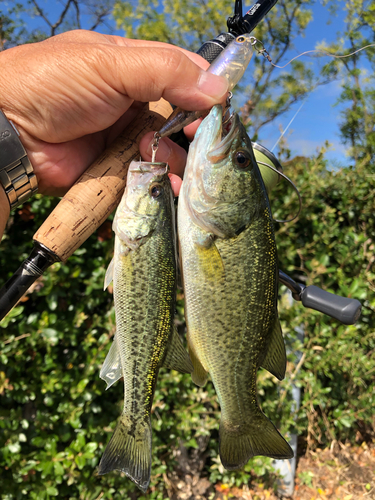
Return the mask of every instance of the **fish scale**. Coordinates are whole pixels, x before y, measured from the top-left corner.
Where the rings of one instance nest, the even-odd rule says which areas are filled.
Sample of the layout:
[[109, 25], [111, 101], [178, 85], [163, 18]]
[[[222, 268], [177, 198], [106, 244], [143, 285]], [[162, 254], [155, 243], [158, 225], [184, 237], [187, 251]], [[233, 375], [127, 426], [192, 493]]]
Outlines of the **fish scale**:
[[279, 458], [290, 458], [294, 455], [288, 444], [260, 409], [257, 401], [256, 378], [258, 369], [262, 366], [281, 379], [285, 376], [286, 356], [277, 310], [277, 253], [270, 207], [265, 187], [251, 147], [251, 142], [236, 113], [226, 136], [222, 140], [222, 108], [216, 105], [200, 126], [190, 147], [185, 174], [179, 197], [178, 229], [185, 299], [185, 313], [187, 325], [189, 351], [194, 365], [193, 380], [199, 385], [204, 385], [209, 372], [221, 406], [221, 419], [219, 432], [221, 461], [226, 469], [239, 469], [255, 454]]

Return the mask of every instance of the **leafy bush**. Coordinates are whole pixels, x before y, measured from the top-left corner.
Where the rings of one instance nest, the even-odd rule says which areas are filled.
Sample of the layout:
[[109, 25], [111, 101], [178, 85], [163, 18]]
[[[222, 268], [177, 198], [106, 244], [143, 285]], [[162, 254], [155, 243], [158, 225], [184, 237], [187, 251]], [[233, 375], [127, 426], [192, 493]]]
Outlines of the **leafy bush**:
[[[300, 433], [307, 433], [308, 442], [326, 444], [334, 440], [364, 438], [374, 430], [374, 414], [375, 391], [373, 383], [373, 375], [375, 364], [375, 222], [374, 215], [375, 205], [373, 185], [374, 171], [369, 165], [356, 169], [348, 168], [334, 172], [326, 171], [324, 162], [319, 159], [309, 159], [295, 160], [284, 167], [296, 181], [303, 197], [303, 211], [296, 224], [282, 226], [277, 233], [280, 267], [298, 280], [306, 277], [307, 285], [314, 284], [332, 293], [358, 299], [363, 305], [361, 319], [353, 326], [346, 326], [326, 316], [295, 303], [291, 308], [282, 308], [281, 315], [284, 322], [284, 334], [294, 336], [293, 330], [302, 327], [306, 335], [303, 349], [304, 364], [295, 377], [295, 382], [303, 388], [303, 398], [301, 408], [297, 416], [297, 428]], [[296, 203], [289, 196], [283, 197], [282, 187], [272, 195], [277, 201], [275, 215], [281, 217], [282, 205], [290, 206], [290, 211], [297, 211]], [[291, 363], [288, 368], [293, 372], [294, 367]]]
[[[111, 225], [108, 221], [65, 263], [58, 263], [48, 270], [34, 288], [0, 324], [0, 467], [1, 499], [31, 498], [40, 500], [55, 497], [70, 499], [125, 499], [144, 498], [131, 481], [118, 474], [96, 476], [96, 467], [121, 410], [123, 387], [120, 381], [107, 392], [99, 373], [115, 330], [112, 295], [102, 290], [105, 271], [112, 254]], [[259, 370], [258, 387], [263, 410], [285, 433], [294, 429], [307, 438], [310, 445], [328, 443], [334, 440], [354, 440], [373, 429], [375, 345], [375, 301], [374, 244], [375, 236], [373, 171], [345, 169], [335, 173], [325, 170], [324, 160], [296, 159], [284, 169], [295, 179], [303, 195], [304, 209], [296, 224], [278, 226], [277, 238], [281, 268], [295, 278], [339, 294], [358, 298], [364, 305], [362, 316], [355, 326], [344, 326], [328, 317], [289, 301], [281, 295], [280, 311], [286, 342], [292, 353], [302, 349], [302, 363], [297, 363], [295, 354], [289, 355], [288, 378], [279, 384], [266, 370]], [[218, 457], [219, 408], [211, 382], [204, 388], [196, 388], [188, 376], [164, 370], [160, 372], [153, 409], [153, 461], [151, 491], [146, 498], [163, 499], [169, 497], [169, 480], [189, 474], [205, 476], [213, 483], [240, 484], [251, 481], [254, 476], [271, 476], [271, 459], [255, 457], [238, 473], [223, 470]], [[32, 203], [15, 212], [0, 251], [2, 280], [8, 279], [31, 250], [32, 235], [53, 208], [55, 201], [37, 196]], [[272, 194], [275, 217], [283, 218], [285, 211], [296, 211], [295, 197], [281, 185]], [[294, 412], [290, 392], [292, 382], [302, 387], [303, 395], [300, 411]], [[184, 334], [183, 297], [179, 294], [177, 321], [180, 331]], [[306, 331], [303, 347], [297, 335], [298, 327]]]

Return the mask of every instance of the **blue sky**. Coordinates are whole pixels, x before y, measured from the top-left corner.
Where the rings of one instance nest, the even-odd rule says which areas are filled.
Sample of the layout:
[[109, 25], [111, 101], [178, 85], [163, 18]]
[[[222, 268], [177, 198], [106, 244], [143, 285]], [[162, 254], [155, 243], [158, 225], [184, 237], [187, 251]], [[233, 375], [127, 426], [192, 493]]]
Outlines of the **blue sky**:
[[[328, 140], [332, 145], [332, 149], [327, 152], [328, 168], [347, 165], [349, 162], [345, 154], [345, 148], [340, 142], [338, 125], [339, 121], [339, 108], [334, 105], [340, 93], [340, 81], [336, 81], [328, 85], [320, 87], [309, 96], [285, 135], [288, 145], [292, 152], [292, 156], [297, 155], [312, 155]], [[325, 40], [329, 42], [335, 40], [338, 32], [344, 29], [344, 12], [339, 12], [336, 17], [330, 16], [328, 9], [318, 0], [313, 7], [313, 20], [308, 26], [305, 37], [299, 37], [295, 42], [295, 48], [291, 57], [305, 51], [314, 49], [317, 43]], [[284, 115], [262, 129], [258, 142], [270, 149], [274, 146], [280, 135], [280, 129], [285, 129], [301, 104], [296, 104]], [[39, 0], [39, 4], [50, 13], [52, 18], [57, 19], [63, 7], [63, 3], [58, 0]], [[43, 21], [37, 18], [27, 20], [29, 29], [37, 28], [44, 25]], [[109, 20], [107, 28], [114, 27], [114, 22]], [[244, 3], [244, 9], [248, 9], [252, 5]], [[98, 31], [109, 32], [104, 26]], [[114, 30], [116, 34], [122, 35], [122, 32]], [[304, 57], [304, 61], [311, 61], [311, 59]], [[328, 58], [326, 56], [322, 61], [327, 62]], [[272, 48], [268, 48], [272, 57]], [[27, 0], [21, 0], [24, 5]], [[248, 70], [251, 71], [251, 62]], [[277, 156], [277, 147], [274, 151]], [[289, 56], [285, 61], [289, 60]]]
[[[309, 95], [302, 108], [293, 121], [286, 133], [288, 145], [292, 152], [292, 156], [297, 155], [304, 155], [308, 156], [315, 153], [327, 140], [332, 144], [332, 148], [325, 155], [328, 161], [328, 167], [333, 168], [339, 164], [343, 166], [349, 164], [345, 153], [346, 148], [340, 141], [339, 133], [340, 107], [334, 106], [341, 91], [341, 81], [335, 81], [330, 84], [319, 87]], [[313, 20], [308, 26], [304, 37], [298, 37], [295, 42], [295, 55], [315, 48], [316, 44], [324, 40], [328, 43], [335, 40], [338, 32], [343, 31], [344, 25], [345, 12], [341, 11], [334, 17], [330, 16], [328, 9], [318, 0], [313, 7]], [[266, 147], [271, 149], [280, 136], [280, 128], [285, 129], [301, 105], [298, 103], [287, 113], [262, 130], [262, 136], [259, 141]], [[330, 57], [322, 57], [321, 63], [329, 62]], [[308, 62], [312, 59], [303, 56], [302, 61]], [[289, 56], [284, 63], [289, 61]], [[274, 152], [277, 153], [277, 147]]]

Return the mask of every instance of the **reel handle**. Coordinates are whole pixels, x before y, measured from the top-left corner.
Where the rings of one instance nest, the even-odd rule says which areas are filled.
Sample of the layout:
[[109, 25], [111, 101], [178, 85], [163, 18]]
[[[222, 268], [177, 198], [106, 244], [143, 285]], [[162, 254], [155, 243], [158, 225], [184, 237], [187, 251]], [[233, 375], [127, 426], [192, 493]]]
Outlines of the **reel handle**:
[[328, 315], [336, 319], [346, 325], [353, 325], [359, 318], [361, 313], [362, 305], [358, 300], [340, 296], [327, 292], [316, 286], [310, 285], [302, 290], [301, 298], [302, 304], [306, 307], [311, 308]]
[[139, 142], [143, 135], [150, 131], [159, 129], [172, 112], [172, 107], [162, 98], [160, 101], [146, 104], [135, 118], [118, 138], [100, 156], [82, 175], [65, 195], [57, 206], [34, 235], [34, 240], [45, 247], [61, 261], [67, 260], [73, 253], [106, 219], [119, 203], [125, 187], [128, 168], [131, 161], [140, 157], [139, 148]]
[[318, 287], [313, 285], [307, 286], [296, 282], [289, 276], [281, 270], [279, 270], [279, 281], [290, 289], [292, 293], [292, 297], [297, 301], [301, 301], [304, 306], [318, 311], [328, 315], [344, 324], [349, 325], [354, 324], [360, 317], [362, 306], [358, 300], [344, 297], [327, 292]]

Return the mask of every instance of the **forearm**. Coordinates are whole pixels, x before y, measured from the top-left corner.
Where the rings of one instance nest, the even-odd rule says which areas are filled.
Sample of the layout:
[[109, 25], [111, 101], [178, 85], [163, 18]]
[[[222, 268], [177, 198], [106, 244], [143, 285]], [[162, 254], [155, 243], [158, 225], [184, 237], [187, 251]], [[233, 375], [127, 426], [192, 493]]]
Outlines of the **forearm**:
[[0, 184], [0, 242], [3, 235], [8, 218], [10, 213], [10, 209], [9, 202], [4, 190]]

